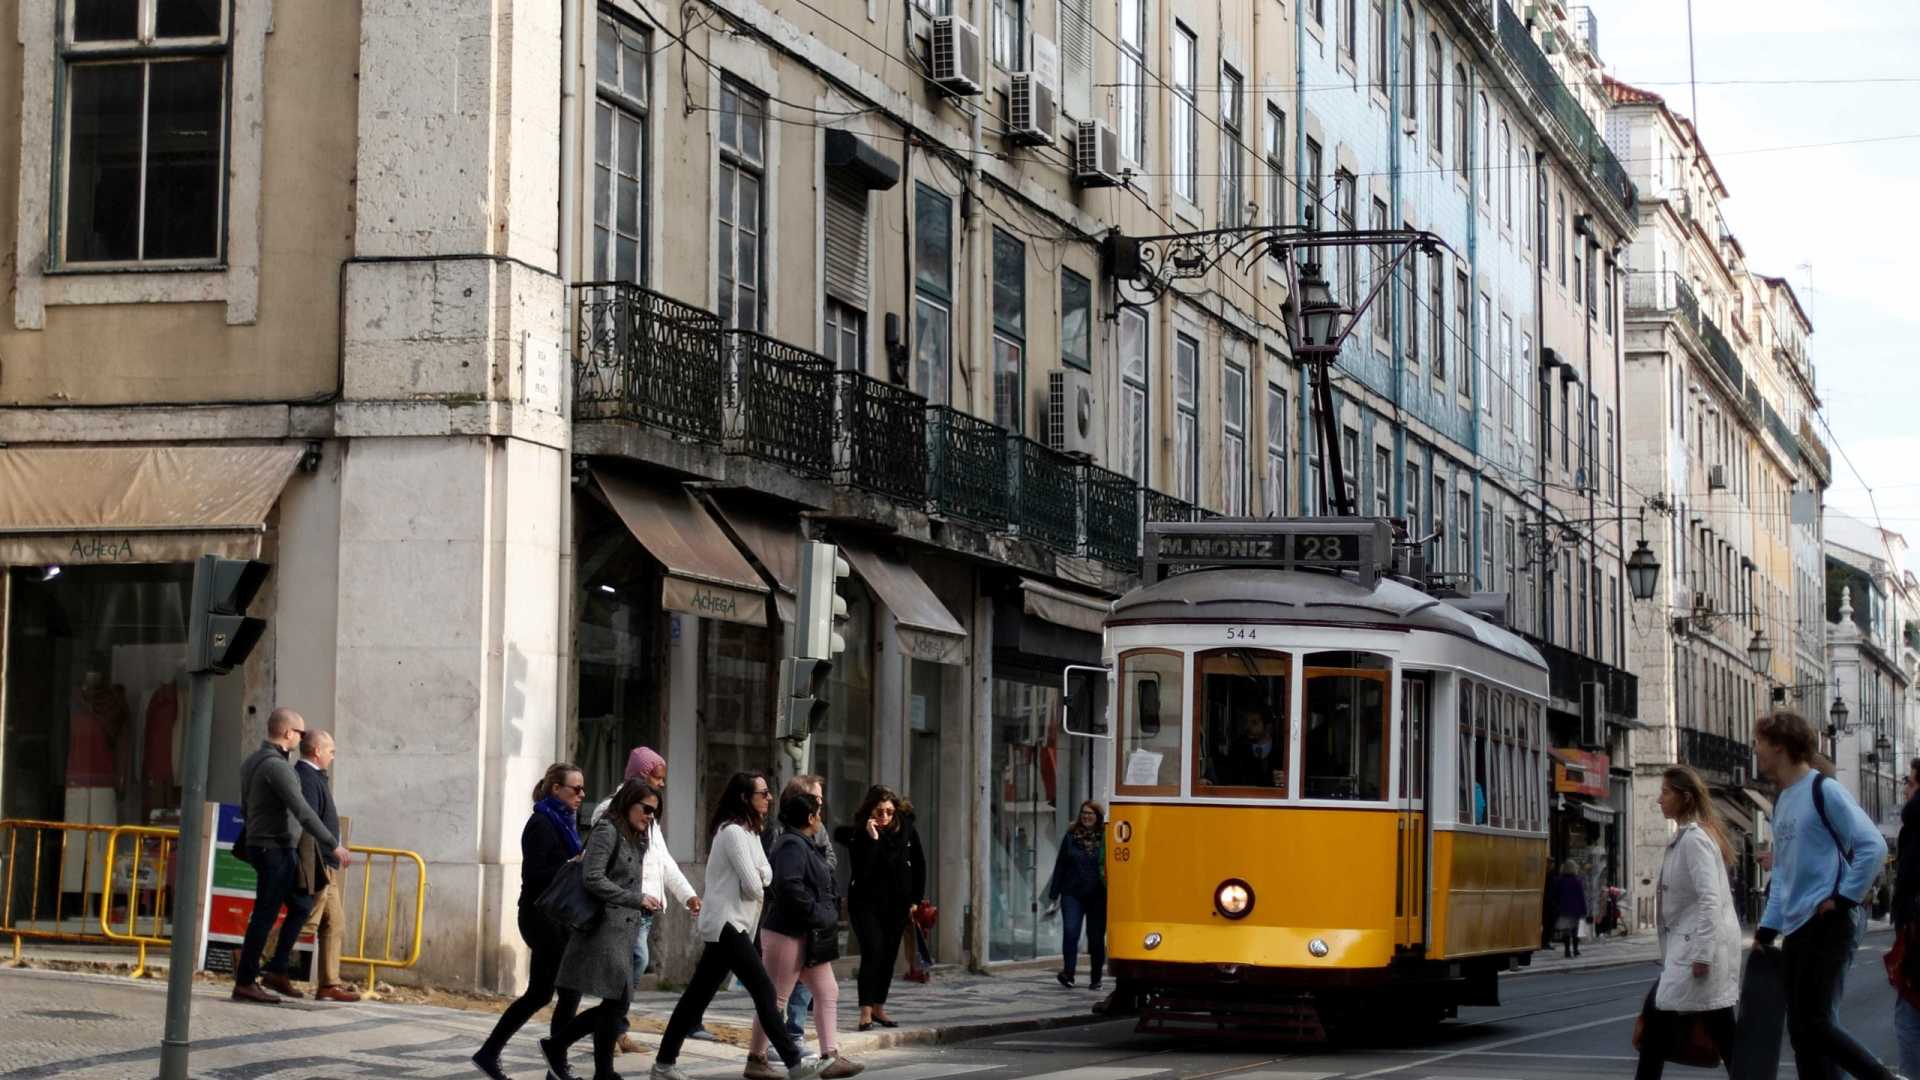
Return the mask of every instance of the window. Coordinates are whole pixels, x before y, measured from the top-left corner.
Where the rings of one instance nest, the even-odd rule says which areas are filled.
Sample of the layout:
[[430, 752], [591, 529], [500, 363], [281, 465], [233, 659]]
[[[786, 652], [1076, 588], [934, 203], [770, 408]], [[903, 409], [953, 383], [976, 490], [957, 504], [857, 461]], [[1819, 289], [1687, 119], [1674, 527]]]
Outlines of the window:
[[1583, 654], [1588, 653], [1589, 645], [1588, 635], [1589, 623], [1587, 606], [1588, 586], [1588, 561], [1583, 557], [1578, 560], [1577, 599], [1574, 614], [1576, 625], [1576, 649]]
[[[1422, 261], [1410, 251], [1404, 261], [1405, 287], [1405, 305], [1401, 320], [1406, 329], [1405, 340], [1405, 352], [1409, 374], [1417, 380], [1420, 354], [1420, 331], [1421, 321], [1416, 314], [1420, 304], [1420, 296], [1418, 268]], [[1414, 228], [1410, 222], [1404, 226], [1409, 232]]]
[[866, 313], [830, 296], [824, 304], [822, 344], [823, 353], [840, 370], [865, 372], [865, 345]]
[[1385, 0], [1369, 0], [1369, 81], [1372, 87], [1384, 96], [1388, 90], [1387, 58], [1389, 45]]
[[1572, 454], [1571, 456], [1573, 422], [1571, 388], [1572, 384], [1563, 380], [1561, 384], [1562, 393], [1560, 430], [1561, 434], [1561, 455], [1563, 470], [1570, 471], [1572, 467]]
[[1557, 238], [1559, 255], [1558, 262], [1558, 278], [1560, 286], [1565, 287], [1567, 283], [1567, 257], [1568, 237], [1566, 231], [1566, 212], [1564, 191], [1555, 194], [1555, 214], [1554, 233]]
[[1422, 494], [1420, 469], [1417, 464], [1409, 462], [1406, 466], [1404, 493], [1405, 504], [1404, 515], [1407, 522], [1407, 530], [1411, 537], [1418, 538], [1425, 535], [1425, 527], [1420, 515], [1420, 502]]
[[1532, 337], [1523, 331], [1520, 338], [1519, 362], [1513, 389], [1519, 414], [1518, 422], [1523, 445], [1531, 446], [1534, 440], [1535, 420], [1532, 401], [1533, 383]]
[[1375, 516], [1382, 518], [1391, 517], [1391, 451], [1386, 448], [1376, 447], [1372, 475], [1372, 483], [1374, 490]]
[[1502, 426], [1509, 436], [1514, 433], [1518, 406], [1513, 387], [1513, 323], [1510, 315], [1502, 314], [1500, 322], [1500, 385], [1497, 390], [1497, 397], [1501, 404], [1500, 409]]
[[1457, 338], [1463, 345], [1459, 362], [1456, 366], [1458, 391], [1463, 396], [1471, 397], [1471, 358], [1466, 355], [1466, 343], [1471, 341], [1469, 319], [1470, 289], [1467, 274], [1462, 268], [1455, 271], [1455, 318]]
[[1586, 304], [1586, 291], [1587, 281], [1585, 268], [1586, 242], [1582, 239], [1576, 239], [1571, 252], [1573, 285], [1573, 297], [1575, 306]]
[[1267, 462], [1264, 498], [1265, 510], [1269, 516], [1287, 516], [1289, 511], [1288, 496], [1289, 485], [1287, 468], [1289, 441], [1288, 395], [1285, 389], [1276, 384], [1268, 384], [1266, 401], [1266, 424]]
[[764, 314], [762, 223], [764, 219], [765, 166], [764, 161], [765, 98], [727, 76], [721, 82], [718, 197], [718, 312], [723, 326], [756, 331], [762, 329]]
[[1414, 121], [1418, 113], [1418, 105], [1413, 7], [1408, 0], [1403, 0], [1401, 13], [1400, 56], [1400, 66], [1399, 79], [1402, 85], [1402, 114], [1408, 122]]
[[[1272, 225], [1284, 224], [1286, 219], [1285, 168], [1286, 125], [1284, 112], [1270, 101], [1266, 107], [1266, 137], [1265, 160], [1268, 182], [1266, 223]], [[1272, 257], [1277, 263], [1283, 256], [1276, 251]]]
[[1494, 402], [1492, 372], [1495, 361], [1492, 351], [1492, 333], [1491, 300], [1485, 292], [1479, 298], [1478, 317], [1475, 336], [1476, 346], [1476, 365], [1481, 371], [1480, 405], [1483, 414], [1492, 418]]
[[1061, 272], [1061, 360], [1064, 365], [1084, 371], [1091, 371], [1090, 335], [1092, 316], [1092, 294], [1090, 280], [1064, 267]]
[[1311, 21], [1323, 27], [1325, 23], [1325, 0], [1309, 0]]
[[1454, 523], [1457, 543], [1457, 558], [1454, 565], [1464, 581], [1470, 577], [1474, 563], [1470, 543], [1470, 533], [1473, 515], [1471, 493], [1462, 491], [1457, 494], [1457, 515]]
[[1352, 63], [1356, 57], [1356, 26], [1358, 15], [1358, 0], [1336, 0], [1339, 18], [1338, 37], [1339, 51]]
[[1246, 449], [1246, 375], [1243, 368], [1232, 363], [1223, 365], [1223, 454], [1222, 465], [1223, 497], [1222, 510], [1226, 516], [1244, 516], [1249, 512]]
[[1492, 504], [1482, 503], [1479, 525], [1479, 536], [1481, 551], [1481, 572], [1478, 587], [1487, 591], [1495, 588], [1496, 540], [1495, 525], [1497, 520]]
[[1464, 65], [1456, 65], [1454, 69], [1454, 116], [1456, 168], [1462, 182], [1470, 183], [1470, 161], [1467, 78]]
[[1194, 741], [1196, 794], [1265, 797], [1286, 797], [1289, 785], [1290, 697], [1291, 658], [1284, 653], [1239, 648], [1203, 651], [1195, 656], [1198, 681], [1198, 730]]
[[1243, 109], [1244, 97], [1242, 76], [1230, 67], [1222, 66], [1219, 109], [1220, 126], [1221, 180], [1219, 221], [1223, 227], [1238, 227], [1247, 223], [1244, 169]]
[[1604, 659], [1606, 655], [1605, 641], [1607, 624], [1603, 608], [1603, 597], [1605, 577], [1597, 563], [1591, 567], [1590, 574], [1591, 589], [1589, 594], [1592, 611], [1592, 655], [1597, 659]]
[[1530, 251], [1536, 210], [1532, 194], [1534, 179], [1534, 164], [1531, 150], [1523, 144], [1518, 149], [1515, 165], [1518, 196], [1517, 221], [1522, 252]]
[[1449, 566], [1448, 553], [1450, 545], [1447, 518], [1451, 501], [1449, 497], [1450, 488], [1437, 463], [1434, 469], [1431, 511], [1433, 517], [1432, 532], [1437, 534], [1432, 549], [1433, 569], [1440, 570]]
[[646, 280], [647, 202], [649, 156], [646, 135], [650, 49], [646, 33], [602, 12], [597, 25], [593, 227], [594, 241], [592, 275], [600, 279], [642, 283]]
[[1470, 680], [1462, 679], [1459, 683], [1458, 698], [1457, 755], [1457, 821], [1461, 824], [1473, 824], [1478, 816], [1477, 809], [1481, 802], [1481, 791], [1473, 779], [1474, 742], [1473, 705], [1476, 687]]
[[1480, 200], [1483, 206], [1491, 206], [1492, 172], [1493, 158], [1491, 136], [1491, 114], [1487, 96], [1482, 92], [1477, 98], [1479, 139], [1478, 146], [1480, 154], [1481, 173]]
[[948, 403], [951, 365], [952, 203], [946, 195], [923, 183], [915, 184], [914, 246], [915, 258], [915, 300], [911, 389], [934, 404]]
[[1115, 755], [1118, 772], [1115, 791], [1128, 794], [1153, 795], [1178, 795], [1181, 775], [1180, 749], [1184, 735], [1184, 658], [1177, 652], [1142, 648], [1123, 653], [1119, 659], [1119, 701], [1114, 703], [1120, 726], [1120, 751]]
[[[1350, 232], [1356, 228], [1357, 184], [1355, 176], [1343, 170], [1337, 170], [1335, 177], [1336, 190], [1335, 196], [1338, 207], [1338, 229]], [[1357, 252], [1351, 247], [1338, 249], [1344, 286], [1342, 302], [1349, 306], [1355, 306], [1359, 297]]]
[[1002, 230], [994, 228], [992, 242], [993, 290], [993, 367], [994, 423], [1015, 433], [1024, 431], [1025, 396], [1024, 387], [1025, 250], [1023, 244]]
[[1175, 496], [1189, 502], [1198, 502], [1199, 470], [1198, 409], [1197, 388], [1199, 373], [1199, 346], [1196, 340], [1183, 332], [1176, 335], [1174, 380], [1176, 417], [1175, 446]]
[[1430, 277], [1429, 284], [1431, 295], [1427, 314], [1430, 322], [1431, 364], [1433, 381], [1444, 390], [1447, 373], [1448, 337], [1445, 324], [1446, 301], [1445, 296], [1445, 273], [1440, 254], [1429, 255]]
[[[1606, 457], [1603, 467], [1608, 479], [1607, 486], [1616, 505], [1620, 505], [1620, 492], [1621, 480], [1616, 453], [1616, 421], [1612, 407], [1607, 407], [1606, 412]], [[1781, 523], [1781, 518], [1777, 513], [1764, 518], [1776, 526]]]
[[[1368, 248], [1370, 264], [1370, 275], [1365, 287], [1372, 289], [1378, 286], [1386, 276], [1387, 268], [1386, 247], [1380, 244], [1369, 244]], [[1391, 333], [1391, 289], [1382, 294], [1387, 302], [1370, 305], [1373, 330], [1377, 337], [1389, 337]], [[1382, 199], [1374, 198], [1371, 203], [1368, 228], [1382, 232], [1387, 229], [1387, 205]], [[1351, 302], [1357, 303], [1360, 294], [1357, 290]]]
[[83, 3], [74, 8], [62, 48], [65, 112], [55, 127], [65, 135], [61, 161], [54, 164], [60, 179], [60, 261], [67, 265], [122, 263], [173, 264], [216, 261], [222, 256], [227, 174], [225, 141], [230, 33], [226, 3], [166, 3], [159, 0], [121, 0], [115, 3]]
[[866, 313], [869, 300], [869, 220], [866, 189], [835, 174], [826, 178], [823, 223], [823, 282], [826, 299], [824, 315], [823, 350], [843, 370], [865, 370]]
[[1512, 138], [1510, 128], [1506, 121], [1502, 120], [1499, 126], [1499, 164], [1502, 170], [1500, 186], [1502, 203], [1502, 221], [1506, 227], [1511, 228], [1514, 223], [1514, 216], [1516, 171], [1514, 167]]
[[1119, 0], [1118, 105], [1119, 139], [1122, 153], [1135, 164], [1145, 163], [1147, 119], [1146, 69], [1147, 7], [1150, 0]]
[[1389, 748], [1387, 736], [1388, 682], [1392, 663], [1387, 656], [1361, 652], [1325, 651], [1307, 654], [1303, 667], [1302, 731], [1303, 795], [1309, 799], [1376, 801], [1385, 799]]
[[1148, 316], [1137, 308], [1123, 307], [1118, 316], [1119, 358], [1122, 379], [1124, 438], [1122, 471], [1140, 485], [1147, 485], [1148, 412], [1147, 401], [1148, 371]]
[[1520, 603], [1516, 562], [1516, 538], [1517, 532], [1515, 518], [1507, 517], [1504, 522], [1501, 550], [1504, 563], [1504, 574], [1505, 588], [1509, 598], [1509, 609], [1511, 614], [1517, 616]]
[[1303, 141], [1305, 158], [1301, 170], [1309, 220], [1303, 223], [1317, 229], [1323, 227], [1321, 202], [1322, 198], [1321, 182], [1323, 159], [1323, 153], [1319, 144], [1310, 138]]
[[1427, 65], [1429, 122], [1430, 128], [1428, 135], [1430, 151], [1436, 159], [1442, 156], [1444, 143], [1445, 86], [1442, 77], [1442, 49], [1440, 36], [1430, 33], [1428, 42]]
[[1007, 70], [1019, 70], [1024, 66], [1023, 59], [1026, 36], [1026, 0], [993, 0], [992, 9], [993, 20], [992, 57], [995, 64]]
[[1358, 497], [1358, 479], [1362, 463], [1359, 460], [1359, 436], [1356, 429], [1349, 427], [1343, 429], [1342, 446], [1343, 486], [1350, 513], [1357, 515], [1360, 511]]
[[1175, 193], [1191, 203], [1197, 200], [1197, 102], [1194, 80], [1197, 63], [1197, 40], [1193, 31], [1176, 22], [1172, 64], [1174, 96], [1171, 139], [1173, 145]]
[[1584, 414], [1585, 424], [1582, 435], [1582, 457], [1586, 474], [1586, 486], [1596, 490], [1600, 488], [1598, 463], [1594, 459], [1599, 450], [1599, 405], [1597, 395], [1588, 394]]

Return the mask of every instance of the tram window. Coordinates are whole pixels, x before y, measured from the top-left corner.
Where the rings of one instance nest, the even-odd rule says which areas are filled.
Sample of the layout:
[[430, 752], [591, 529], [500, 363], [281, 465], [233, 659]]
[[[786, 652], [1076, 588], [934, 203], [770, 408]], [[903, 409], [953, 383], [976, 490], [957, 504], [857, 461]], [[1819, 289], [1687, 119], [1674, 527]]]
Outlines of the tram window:
[[1196, 669], [1200, 682], [1198, 732], [1196, 739], [1196, 792], [1285, 796], [1288, 788], [1291, 657], [1283, 654], [1241, 648], [1207, 651], [1196, 656]]
[[1458, 728], [1455, 758], [1457, 763], [1456, 817], [1461, 824], [1470, 824], [1472, 820], [1474, 797], [1471, 769], [1473, 739], [1472, 730], [1472, 705], [1474, 685], [1470, 680], [1461, 679], [1458, 686]]
[[1401, 790], [1405, 797], [1417, 800], [1425, 798], [1426, 748], [1428, 722], [1428, 677], [1424, 675], [1403, 679], [1402, 750], [1402, 775]]
[[1483, 684], [1475, 687], [1474, 702], [1475, 713], [1473, 746], [1474, 788], [1474, 823], [1480, 825], [1488, 824], [1491, 796], [1487, 764], [1488, 746], [1488, 690]]
[[1303, 734], [1304, 792], [1306, 798], [1377, 801], [1386, 799], [1390, 660], [1384, 656], [1362, 652], [1334, 651], [1308, 654], [1304, 667], [1304, 715]]
[[1514, 754], [1515, 750], [1514, 700], [1511, 694], [1502, 694], [1501, 699], [1500, 719], [1501, 725], [1500, 762], [1503, 811], [1503, 824], [1509, 828], [1515, 827], [1519, 811], [1518, 794], [1515, 784]]
[[1180, 782], [1180, 746], [1183, 733], [1184, 659], [1181, 654], [1165, 650], [1146, 649], [1127, 652], [1120, 657], [1121, 715], [1120, 723], [1122, 742], [1116, 763], [1120, 771], [1116, 791], [1135, 794], [1178, 794]]

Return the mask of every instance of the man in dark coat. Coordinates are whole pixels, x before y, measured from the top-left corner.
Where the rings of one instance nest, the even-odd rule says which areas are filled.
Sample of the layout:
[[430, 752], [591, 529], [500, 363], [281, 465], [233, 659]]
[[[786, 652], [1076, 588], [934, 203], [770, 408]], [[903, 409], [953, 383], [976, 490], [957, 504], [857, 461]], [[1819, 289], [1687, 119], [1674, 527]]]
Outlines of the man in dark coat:
[[1285, 750], [1264, 707], [1252, 707], [1242, 713], [1242, 736], [1235, 742], [1223, 769], [1222, 784], [1226, 786], [1247, 787], [1285, 787]]
[[[312, 835], [303, 834], [298, 844], [298, 891], [312, 898], [312, 913], [306, 925], [316, 936], [318, 944], [315, 999], [352, 1003], [361, 999], [359, 993], [340, 978], [340, 958], [345, 919], [339, 879], [343, 868], [332, 852], [322, 850]], [[331, 794], [330, 767], [336, 754], [335, 740], [329, 731], [313, 729], [301, 738], [301, 759], [296, 768], [304, 798], [334, 835], [340, 835], [338, 811]]]

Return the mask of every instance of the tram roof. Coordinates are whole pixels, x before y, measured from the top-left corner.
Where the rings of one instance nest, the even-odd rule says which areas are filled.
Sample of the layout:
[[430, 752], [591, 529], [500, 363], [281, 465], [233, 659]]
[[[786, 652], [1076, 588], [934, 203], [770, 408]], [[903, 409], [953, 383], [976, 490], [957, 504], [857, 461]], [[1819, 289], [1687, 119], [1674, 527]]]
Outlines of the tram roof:
[[[1249, 568], [1197, 569], [1136, 590], [1115, 601], [1108, 623], [1205, 620], [1223, 622], [1296, 619], [1318, 623], [1350, 624], [1357, 628], [1383, 626], [1434, 631], [1464, 637], [1544, 669], [1548, 666], [1539, 651], [1521, 635], [1471, 614], [1436, 596], [1390, 578], [1379, 578], [1370, 586], [1359, 584], [1352, 576], [1323, 572]], [[1276, 613], [1275, 606], [1290, 610]]]

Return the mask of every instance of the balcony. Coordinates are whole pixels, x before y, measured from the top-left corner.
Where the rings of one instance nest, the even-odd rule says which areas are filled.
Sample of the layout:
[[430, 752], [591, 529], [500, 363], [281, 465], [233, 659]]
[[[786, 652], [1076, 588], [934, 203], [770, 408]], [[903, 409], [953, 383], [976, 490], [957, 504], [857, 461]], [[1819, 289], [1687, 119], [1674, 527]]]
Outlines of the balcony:
[[1737, 393], [1743, 392], [1746, 382], [1743, 366], [1733, 348], [1717, 325], [1710, 319], [1703, 319], [1700, 328], [1701, 335], [1709, 354], [1720, 368]]
[[1078, 464], [1081, 514], [1081, 550], [1086, 556], [1117, 564], [1132, 564], [1138, 553], [1140, 536], [1138, 487], [1130, 477], [1087, 463]]
[[1604, 687], [1603, 713], [1617, 722], [1638, 719], [1638, 679], [1630, 673], [1567, 648], [1552, 644], [1531, 634], [1525, 634], [1526, 639], [1540, 651], [1549, 668], [1550, 694], [1578, 709], [1583, 699], [1583, 686], [1592, 682]]
[[1710, 784], [1724, 787], [1742, 785], [1751, 774], [1751, 751], [1746, 745], [1725, 736], [1683, 727], [1679, 731], [1679, 760], [1699, 771]]
[[1645, 312], [1675, 315], [1697, 334], [1700, 330], [1701, 321], [1697, 297], [1683, 276], [1671, 271], [1653, 272], [1631, 272], [1628, 278], [1626, 306], [1629, 312]]
[[1141, 519], [1146, 522], [1189, 522], [1201, 520], [1207, 515], [1197, 506], [1177, 497], [1144, 487], [1141, 491], [1142, 501]]
[[1764, 421], [1767, 431], [1783, 454], [1790, 460], [1798, 455], [1798, 447], [1794, 432], [1785, 423], [1783, 419], [1775, 410], [1770, 402], [1763, 402]]
[[1803, 415], [1800, 421], [1798, 434], [1796, 442], [1802, 459], [1809, 461], [1818, 469], [1823, 477], [1828, 479], [1832, 477], [1831, 461], [1829, 452]]
[[1040, 543], [1067, 555], [1078, 551], [1079, 532], [1076, 461], [1015, 433], [1006, 433], [1009, 502], [1012, 532], [1020, 537]]
[[927, 402], [909, 390], [854, 371], [836, 371], [833, 473], [835, 483], [875, 493], [915, 507], [925, 504], [927, 489]]
[[832, 432], [821, 420], [833, 413], [834, 365], [824, 357], [751, 331], [730, 331], [725, 333], [727, 362], [724, 410], [725, 447], [728, 451], [785, 466], [796, 473], [815, 478], [827, 478], [833, 466]]
[[581, 285], [575, 356], [575, 409], [577, 418], [630, 420], [702, 442], [717, 443], [722, 439], [723, 369], [720, 320], [713, 314], [632, 284], [601, 282]]
[[[1628, 174], [1594, 126], [1593, 122], [1572, 92], [1565, 85], [1531, 35], [1524, 20], [1503, 0], [1498, 9], [1498, 34], [1500, 46], [1519, 70], [1522, 82], [1538, 97], [1545, 112], [1552, 117], [1598, 186], [1612, 195], [1623, 211], [1631, 213], [1636, 205], [1636, 191]], [[1490, 7], [1492, 0], [1470, 0], [1469, 7]]]
[[1005, 431], [990, 422], [944, 405], [926, 407], [929, 504], [934, 511], [997, 530], [1005, 529], [1009, 522], [1007, 448]]

